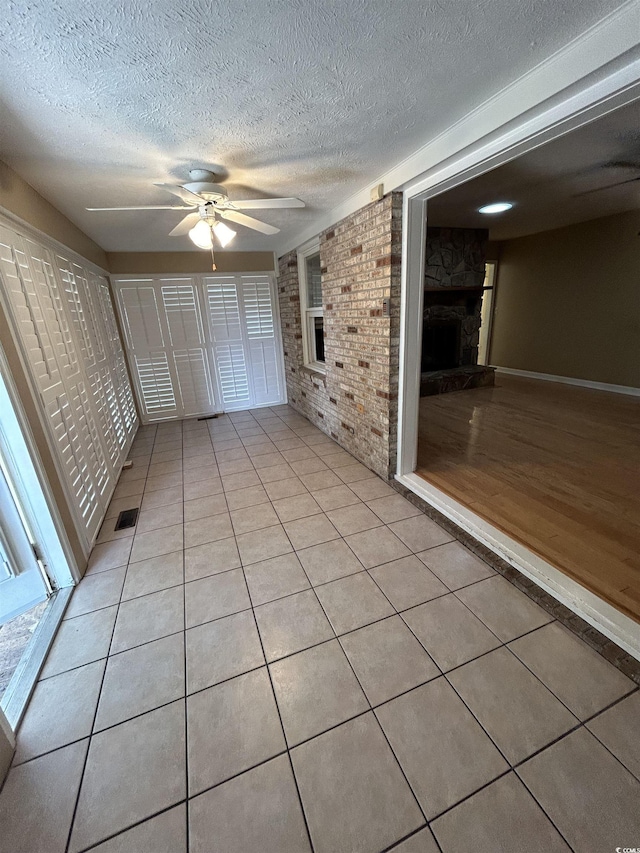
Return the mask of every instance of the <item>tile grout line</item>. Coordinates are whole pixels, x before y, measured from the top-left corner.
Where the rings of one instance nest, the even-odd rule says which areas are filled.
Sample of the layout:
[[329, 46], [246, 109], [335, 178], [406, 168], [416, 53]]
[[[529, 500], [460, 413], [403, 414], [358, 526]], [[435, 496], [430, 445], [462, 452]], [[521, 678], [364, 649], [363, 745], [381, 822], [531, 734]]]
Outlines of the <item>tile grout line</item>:
[[[81, 774], [79, 780], [78, 789], [72, 814], [65, 846], [65, 853], [68, 853], [74, 828], [83, 787], [90, 752], [94, 734], [94, 729], [104, 685], [108, 663], [109, 653], [115, 632], [122, 594], [126, 580], [126, 576], [128, 569], [128, 562], [125, 574], [125, 579], [123, 583], [113, 624], [106, 658], [96, 705], [94, 712]], [[157, 433], [157, 427], [154, 436], [154, 446]]]
[[189, 736], [187, 690], [187, 640], [186, 631], [187, 625], [186, 602], [186, 563], [185, 516], [184, 507], [185, 503], [184, 454], [184, 422], [182, 428], [183, 449], [182, 466], [183, 495], [182, 508], [183, 536], [182, 558], [183, 594], [183, 627], [182, 638], [183, 642], [184, 684], [184, 740], [185, 778], [184, 782], [185, 800], [185, 853], [189, 853], [190, 847], [190, 810], [188, 801], [189, 795]]
[[290, 768], [296, 791], [300, 808], [304, 823], [310, 848], [313, 853], [314, 847], [309, 826], [307, 817], [294, 768], [288, 740], [285, 729], [279, 704], [267, 658], [262, 637], [256, 617], [250, 590], [247, 581], [243, 565], [242, 567], [243, 578], [251, 606], [251, 611], [255, 628], [260, 644], [267, 674], [269, 681], [280, 724]]
[[[366, 714], [372, 713], [378, 727], [382, 733], [385, 740], [408, 787], [421, 814], [428, 824], [428, 820], [416, 795], [406, 776], [405, 772], [382, 727], [375, 713], [365, 690], [346, 652], [333, 624], [314, 587], [312, 587], [317, 601], [332, 629], [333, 630], [341, 650], [367, 704], [369, 706], [367, 710], [358, 715], [349, 719], [355, 719]], [[342, 721], [335, 726], [335, 728], [350, 721], [351, 720], [347, 719]], [[326, 731], [318, 734], [309, 739], [309, 741], [326, 733]], [[303, 571], [307, 574], [305, 569], [301, 562]], [[359, 563], [359, 558], [354, 554]], [[310, 582], [308, 575], [306, 579]], [[296, 744], [297, 747], [302, 744]]]

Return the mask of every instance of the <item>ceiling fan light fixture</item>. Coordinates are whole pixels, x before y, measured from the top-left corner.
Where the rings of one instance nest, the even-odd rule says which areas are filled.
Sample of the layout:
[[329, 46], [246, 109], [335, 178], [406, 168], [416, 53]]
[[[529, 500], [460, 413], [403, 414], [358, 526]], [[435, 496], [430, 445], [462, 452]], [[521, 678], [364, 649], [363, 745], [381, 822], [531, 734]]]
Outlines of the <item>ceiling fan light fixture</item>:
[[236, 231], [228, 227], [224, 222], [216, 221], [212, 228], [219, 243], [224, 248], [233, 240], [236, 235]]
[[212, 229], [209, 223], [202, 218], [188, 233], [191, 240], [198, 248], [205, 249], [211, 249], [213, 245], [212, 234]]

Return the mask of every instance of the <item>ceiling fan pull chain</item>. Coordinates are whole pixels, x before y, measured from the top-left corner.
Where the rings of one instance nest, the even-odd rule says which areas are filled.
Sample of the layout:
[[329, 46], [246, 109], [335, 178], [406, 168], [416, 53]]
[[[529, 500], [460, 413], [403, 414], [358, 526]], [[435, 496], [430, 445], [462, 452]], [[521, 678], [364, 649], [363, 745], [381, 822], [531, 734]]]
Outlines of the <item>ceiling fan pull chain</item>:
[[214, 273], [217, 269], [216, 263], [215, 262], [215, 258], [213, 244], [212, 245], [211, 249], [212, 265], [212, 270]]

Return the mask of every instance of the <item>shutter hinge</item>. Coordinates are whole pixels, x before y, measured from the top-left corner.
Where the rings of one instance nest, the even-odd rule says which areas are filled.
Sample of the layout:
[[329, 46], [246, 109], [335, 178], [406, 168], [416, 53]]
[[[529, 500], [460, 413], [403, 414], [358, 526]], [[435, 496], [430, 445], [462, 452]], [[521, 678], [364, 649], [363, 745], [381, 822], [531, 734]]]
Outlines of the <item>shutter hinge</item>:
[[44, 563], [44, 558], [42, 552], [40, 548], [36, 543], [32, 543], [32, 548], [34, 556], [37, 562]]

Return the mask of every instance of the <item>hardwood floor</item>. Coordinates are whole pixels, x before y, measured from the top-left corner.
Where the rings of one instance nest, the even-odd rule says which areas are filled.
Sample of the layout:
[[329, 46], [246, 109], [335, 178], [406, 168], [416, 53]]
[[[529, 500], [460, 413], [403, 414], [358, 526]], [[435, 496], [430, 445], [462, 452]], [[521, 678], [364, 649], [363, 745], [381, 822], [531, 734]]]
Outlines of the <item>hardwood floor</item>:
[[503, 375], [496, 378], [496, 386], [421, 398], [417, 473], [601, 597], [640, 622], [640, 398]]

